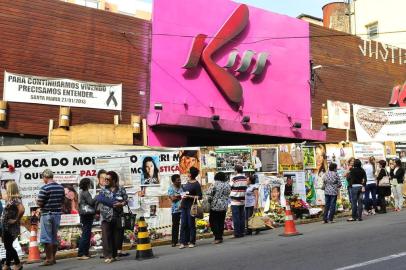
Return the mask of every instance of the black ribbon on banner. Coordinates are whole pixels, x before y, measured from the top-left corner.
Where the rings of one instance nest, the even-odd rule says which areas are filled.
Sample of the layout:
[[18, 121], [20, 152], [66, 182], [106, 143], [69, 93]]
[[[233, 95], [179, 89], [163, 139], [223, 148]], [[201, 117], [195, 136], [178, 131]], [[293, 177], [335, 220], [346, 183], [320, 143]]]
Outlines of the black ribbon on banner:
[[108, 107], [111, 102], [112, 100], [116, 108], [118, 105], [118, 103], [114, 95], [116, 93], [113, 91], [111, 91], [108, 98], [106, 102], [106, 103]]

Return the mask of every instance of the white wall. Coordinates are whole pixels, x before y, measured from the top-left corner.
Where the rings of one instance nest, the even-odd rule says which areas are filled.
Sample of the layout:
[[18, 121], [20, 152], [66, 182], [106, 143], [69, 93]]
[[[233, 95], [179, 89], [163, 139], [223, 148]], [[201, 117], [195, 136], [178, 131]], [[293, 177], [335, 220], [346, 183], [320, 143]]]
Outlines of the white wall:
[[[378, 38], [374, 40], [401, 48], [406, 48], [406, 22], [405, 18], [406, 4], [406, 0], [352, 0], [352, 11], [353, 15], [351, 17], [352, 33], [359, 36], [364, 39], [367, 39], [367, 30], [366, 25], [370, 24], [377, 21], [380, 34]], [[384, 33], [387, 32], [392, 32], [394, 31], [405, 31], [402, 33]]]

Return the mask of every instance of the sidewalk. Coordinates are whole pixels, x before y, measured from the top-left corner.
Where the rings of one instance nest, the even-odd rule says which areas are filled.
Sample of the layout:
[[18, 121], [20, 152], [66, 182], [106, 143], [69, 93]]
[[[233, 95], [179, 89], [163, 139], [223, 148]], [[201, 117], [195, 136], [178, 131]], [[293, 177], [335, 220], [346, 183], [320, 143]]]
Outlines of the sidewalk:
[[[73, 250], [60, 251], [56, 254], [57, 260], [72, 258], [77, 257], [77, 249]], [[306, 219], [296, 220], [294, 224], [299, 225], [314, 223], [323, 221], [321, 216], [318, 218]], [[171, 239], [166, 239], [151, 240], [152, 247], [162, 246], [171, 244]], [[351, 212], [342, 212], [335, 215], [335, 219], [344, 218], [351, 216]], [[203, 234], [197, 235], [197, 240], [211, 238], [213, 237], [212, 233], [207, 233]], [[124, 244], [123, 250], [136, 250], [136, 245]], [[100, 250], [92, 250], [91, 255], [99, 256], [102, 252], [101, 248]], [[225, 231], [223, 236], [229, 236], [233, 234], [233, 231]], [[388, 212], [393, 210], [388, 208]]]

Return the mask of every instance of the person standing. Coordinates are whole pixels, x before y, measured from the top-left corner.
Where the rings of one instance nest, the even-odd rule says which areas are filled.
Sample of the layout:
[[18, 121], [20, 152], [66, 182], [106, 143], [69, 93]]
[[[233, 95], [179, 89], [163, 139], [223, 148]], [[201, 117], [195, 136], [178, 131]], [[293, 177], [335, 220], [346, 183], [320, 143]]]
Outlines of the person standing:
[[386, 186], [380, 186], [380, 181], [385, 177], [389, 177], [389, 173], [386, 169], [386, 161], [384, 160], [380, 160], [379, 163], [379, 167], [380, 167], [377, 178], [377, 182], [378, 188], [377, 187], [378, 199], [378, 204], [380, 208], [380, 213], [386, 213], [386, 201], [385, 197], [391, 195], [391, 189], [390, 185]]
[[337, 164], [331, 162], [329, 166], [329, 170], [323, 177], [323, 183], [325, 194], [325, 206], [323, 219], [325, 224], [329, 222], [334, 223], [333, 219], [335, 214], [337, 197], [339, 190], [341, 186], [341, 182], [339, 177], [337, 173]]
[[17, 184], [13, 181], [9, 181], [6, 185], [6, 192], [7, 196], [6, 201], [6, 205], [3, 212], [1, 220], [3, 225], [2, 232], [2, 237], [6, 251], [6, 256], [5, 265], [2, 270], [10, 270], [11, 262], [14, 261], [14, 270], [22, 270], [23, 266], [20, 261], [18, 255], [17, 251], [13, 248], [13, 243], [20, 233], [20, 223], [21, 219], [24, 214], [25, 210], [21, 200], [21, 196], [19, 192]]
[[189, 248], [194, 248], [196, 243], [196, 234], [195, 217], [191, 215], [191, 208], [193, 203], [196, 199], [200, 200], [202, 197], [202, 192], [200, 184], [196, 179], [200, 172], [197, 168], [191, 167], [189, 171], [189, 177], [188, 182], [184, 185], [182, 187], [184, 194], [181, 203], [181, 225], [180, 242], [181, 244], [179, 248], [183, 250], [189, 242]]
[[366, 174], [359, 159], [354, 159], [354, 166], [350, 172], [350, 180], [351, 194], [352, 202], [351, 200], [352, 208], [352, 217], [346, 221], [356, 221], [354, 220], [362, 221], [362, 215], [363, 207], [362, 198], [362, 194], [365, 190], [366, 178]]
[[395, 211], [401, 211], [403, 204], [403, 186], [405, 171], [402, 167], [401, 160], [396, 158], [395, 163], [393, 170], [391, 170], [390, 175], [390, 176], [392, 180], [392, 191], [394, 195], [395, 205]]
[[40, 241], [45, 247], [46, 259], [43, 264], [43, 266], [49, 266], [55, 264], [56, 260], [55, 256], [57, 251], [57, 233], [59, 229], [61, 217], [62, 205], [64, 201], [65, 193], [63, 186], [53, 181], [53, 172], [49, 169], [45, 169], [42, 174], [45, 185], [40, 188], [37, 201], [37, 205], [41, 208], [40, 231], [41, 231], [40, 237]]
[[236, 165], [235, 168], [236, 175], [232, 178], [230, 182], [231, 190], [230, 197], [234, 231], [234, 238], [239, 238], [244, 236], [245, 224], [245, 197], [247, 186], [247, 177], [243, 173], [243, 167], [240, 165]]
[[213, 234], [215, 238], [214, 244], [219, 244], [223, 242], [224, 225], [228, 204], [229, 197], [231, 190], [230, 186], [227, 182], [225, 173], [219, 171], [214, 177], [215, 183], [211, 186], [207, 192], [209, 195], [210, 205], [210, 209], [209, 222], [212, 229]]
[[86, 260], [91, 257], [89, 253], [91, 234], [93, 222], [95, 214], [95, 206], [96, 200], [92, 196], [89, 191], [91, 184], [91, 180], [88, 178], [84, 178], [80, 181], [79, 186], [80, 190], [81, 190], [79, 198], [79, 209], [80, 219], [82, 226], [82, 234], [80, 240], [78, 252], [78, 259], [82, 260]]
[[[367, 179], [366, 182], [364, 204], [365, 202], [365, 208], [368, 212], [365, 214], [370, 214], [375, 215], [377, 208], [377, 202], [376, 198], [377, 188], [375, 173], [375, 159], [374, 157], [370, 157], [368, 161], [363, 167], [365, 171]], [[371, 206], [371, 201], [370, 196], [372, 199], [372, 204]]]
[[350, 204], [352, 202], [351, 189], [350, 185], [351, 181], [350, 176], [351, 178], [351, 176], [350, 172], [354, 165], [355, 158], [353, 157], [352, 157], [348, 159], [347, 163], [347, 167], [345, 172], [344, 175], [346, 177], [347, 183], [347, 188], [349, 200]]
[[179, 174], [175, 174], [171, 176], [172, 185], [168, 188], [168, 195], [170, 198], [172, 202], [171, 210], [172, 218], [172, 247], [174, 247], [178, 244], [179, 236], [179, 230], [181, 214], [180, 204], [181, 200], [181, 196], [183, 191], [181, 185], [181, 179]]
[[123, 208], [127, 203], [128, 197], [124, 188], [119, 185], [119, 178], [116, 172], [110, 170], [106, 175], [106, 185], [100, 192], [96, 199], [100, 205], [100, 210], [102, 233], [103, 251], [103, 255], [105, 259], [105, 263], [109, 263], [118, 260], [118, 249], [121, 248], [123, 240], [123, 233], [122, 218]]
[[[258, 199], [259, 195], [258, 192], [258, 187], [256, 184], [256, 177], [257, 176], [253, 175], [248, 178], [246, 193], [245, 198], [245, 222], [247, 230], [246, 229], [246, 234], [248, 235], [252, 235], [252, 229], [248, 229], [248, 221], [250, 217], [254, 215], [255, 211], [258, 209]], [[256, 230], [254, 234], [259, 234], [260, 230]]]

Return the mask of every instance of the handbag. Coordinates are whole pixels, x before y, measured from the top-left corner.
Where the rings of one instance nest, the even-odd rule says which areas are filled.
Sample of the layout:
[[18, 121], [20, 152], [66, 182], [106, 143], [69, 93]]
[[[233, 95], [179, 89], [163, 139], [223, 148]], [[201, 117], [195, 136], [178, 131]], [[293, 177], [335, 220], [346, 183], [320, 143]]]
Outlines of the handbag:
[[132, 212], [129, 206], [127, 204], [128, 212], [129, 213], [122, 213], [121, 217], [122, 221], [122, 228], [126, 229], [124, 230], [129, 230], [133, 231], [135, 226], [136, 220], [136, 214], [132, 213]]
[[248, 228], [251, 229], [261, 229], [265, 227], [266, 225], [261, 213], [257, 211], [258, 212], [253, 213], [253, 214], [248, 220]]
[[204, 215], [203, 209], [199, 201], [196, 196], [193, 201], [193, 203], [191, 207], [190, 214], [193, 217], [197, 218], [202, 219]]
[[378, 186], [381, 187], [386, 187], [391, 186], [390, 179], [390, 178], [387, 172], [386, 171], [385, 169], [386, 175], [379, 181]]

